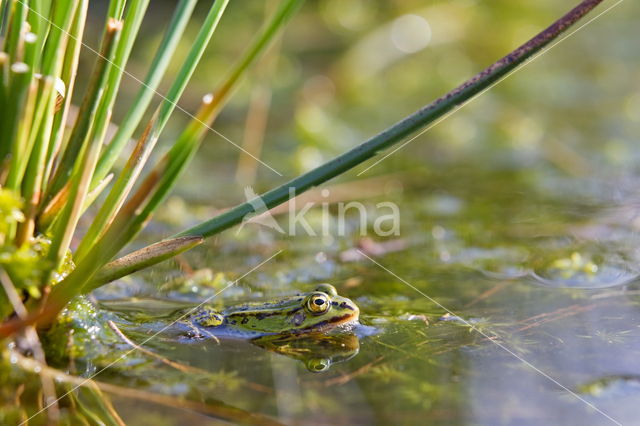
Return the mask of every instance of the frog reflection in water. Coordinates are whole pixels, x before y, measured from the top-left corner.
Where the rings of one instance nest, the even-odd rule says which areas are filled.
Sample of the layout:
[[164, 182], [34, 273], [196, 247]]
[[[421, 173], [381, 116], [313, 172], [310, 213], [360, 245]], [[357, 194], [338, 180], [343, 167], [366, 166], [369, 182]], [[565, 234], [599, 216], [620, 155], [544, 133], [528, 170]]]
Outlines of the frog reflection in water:
[[253, 339], [252, 343], [265, 349], [274, 352], [296, 359], [304, 363], [307, 369], [312, 372], [322, 372], [328, 370], [331, 365], [349, 360], [359, 353], [359, 337], [352, 333], [326, 334], [314, 332], [315, 333], [303, 334], [265, 336]]
[[187, 317], [186, 324], [190, 329], [189, 336], [193, 338], [205, 338], [209, 336], [215, 338], [250, 339], [252, 343], [265, 349], [303, 361], [309, 371], [318, 372], [327, 370], [331, 364], [348, 360], [357, 354], [359, 350], [358, 336], [348, 331], [358, 324], [359, 308], [349, 299], [339, 296], [335, 288], [328, 284], [320, 284], [311, 292], [281, 299], [273, 302], [243, 304], [219, 311], [206, 307]]

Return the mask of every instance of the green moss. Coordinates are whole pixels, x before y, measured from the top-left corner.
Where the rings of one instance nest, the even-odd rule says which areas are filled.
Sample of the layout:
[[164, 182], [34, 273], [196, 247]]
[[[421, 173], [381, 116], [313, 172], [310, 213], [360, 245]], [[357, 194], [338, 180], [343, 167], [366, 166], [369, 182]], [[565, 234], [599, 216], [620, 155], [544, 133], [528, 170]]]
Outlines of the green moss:
[[117, 342], [117, 338], [107, 325], [108, 318], [104, 312], [99, 311], [87, 297], [78, 297], [71, 302], [61, 313], [51, 327], [42, 337], [49, 359], [55, 363], [62, 363], [69, 359], [97, 359], [112, 349], [111, 345]]
[[[24, 294], [33, 299], [40, 299], [43, 283], [57, 283], [75, 268], [70, 251], [66, 253], [59, 269], [50, 275], [52, 264], [46, 259], [51, 243], [49, 239], [41, 235], [30, 239], [18, 247], [12, 244], [16, 228], [24, 219], [24, 215], [22, 211], [23, 201], [15, 192], [0, 187], [0, 266], [6, 271], [19, 294]], [[0, 294], [0, 317], [5, 318], [13, 312], [13, 308], [9, 303], [4, 290]]]

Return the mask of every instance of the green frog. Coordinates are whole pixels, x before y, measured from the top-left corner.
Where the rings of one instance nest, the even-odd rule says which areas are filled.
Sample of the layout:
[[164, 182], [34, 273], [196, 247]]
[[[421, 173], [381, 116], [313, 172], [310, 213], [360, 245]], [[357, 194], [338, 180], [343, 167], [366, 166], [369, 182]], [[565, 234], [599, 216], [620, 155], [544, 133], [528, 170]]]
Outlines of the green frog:
[[198, 338], [210, 336], [246, 339], [254, 339], [262, 336], [313, 333], [325, 333], [340, 327], [347, 328], [351, 325], [356, 324], [359, 317], [359, 309], [356, 304], [347, 298], [339, 296], [335, 287], [329, 284], [320, 284], [311, 292], [283, 298], [273, 302], [249, 303], [230, 307], [221, 311], [216, 310], [211, 307], [204, 307], [187, 317], [187, 323]]

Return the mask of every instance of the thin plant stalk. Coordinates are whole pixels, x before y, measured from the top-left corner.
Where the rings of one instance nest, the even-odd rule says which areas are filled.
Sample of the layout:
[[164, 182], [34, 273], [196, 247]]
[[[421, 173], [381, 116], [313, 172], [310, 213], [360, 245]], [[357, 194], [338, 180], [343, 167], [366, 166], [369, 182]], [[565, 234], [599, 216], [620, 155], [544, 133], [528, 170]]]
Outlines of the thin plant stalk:
[[[542, 52], [544, 48], [599, 4], [603, 0], [584, 0], [577, 6], [530, 40], [456, 88], [368, 140], [322, 165], [260, 196], [261, 201], [269, 210], [312, 188], [328, 181], [359, 165], [393, 145], [399, 143], [412, 134], [434, 122], [456, 108], [458, 108], [514, 70]], [[210, 237], [240, 223], [248, 215], [255, 213], [253, 199], [239, 205], [209, 220], [169, 237], [169, 239], [192, 236]], [[124, 276], [112, 270], [109, 275], [115, 279]], [[149, 259], [145, 259], [145, 265], [150, 265]]]
[[[109, 120], [113, 103], [116, 97], [123, 73], [135, 40], [150, 0], [132, 0], [124, 15], [122, 33], [119, 38], [121, 42], [117, 43], [114, 54], [108, 58], [102, 58], [107, 60], [108, 78], [103, 86], [98, 86], [101, 93], [89, 92], [88, 101], [83, 104], [79, 113], [77, 122], [53, 178], [47, 198], [52, 198], [66, 183], [73, 170], [76, 159], [84, 145], [86, 130], [90, 124], [95, 126], [97, 135], [103, 134], [106, 130]], [[94, 109], [91, 107], [100, 107], [94, 103], [99, 101], [103, 107]]]
[[2, 113], [3, 119], [0, 137], [0, 162], [4, 169], [5, 164], [9, 166], [8, 175], [3, 183], [13, 190], [18, 190], [18, 182], [11, 173], [11, 166], [15, 167], [22, 162], [23, 157], [18, 150], [22, 150], [26, 148], [29, 130], [28, 122], [32, 114], [36, 89], [30, 82], [30, 70], [28, 65], [22, 62], [10, 64], [7, 75], [8, 85], [6, 99], [6, 108]]
[[9, 21], [9, 27], [5, 42], [4, 49], [15, 62], [21, 61], [20, 56], [21, 47], [23, 40], [22, 34], [23, 26], [27, 16], [28, 10], [27, 4], [24, 2], [27, 0], [19, 0], [12, 2], [10, 13], [11, 18]]
[[[88, 192], [93, 170], [100, 148], [102, 134], [99, 134], [89, 123], [87, 135], [88, 143], [84, 143], [84, 148], [81, 153], [81, 160], [77, 161], [72, 179], [69, 200], [61, 212], [61, 216], [52, 232], [52, 241], [48, 256], [54, 265], [54, 270], [58, 269], [68, 248], [84, 205], [85, 198]], [[109, 70], [107, 63], [118, 43], [118, 38], [122, 29], [122, 22], [113, 20], [108, 25], [108, 32], [101, 51], [103, 53], [99, 58], [96, 66], [95, 81], [98, 87], [103, 87], [108, 78]]]
[[[7, 188], [19, 192], [19, 186], [23, 172], [31, 150], [29, 146], [29, 135], [31, 128], [31, 119], [33, 115], [36, 97], [37, 97], [37, 85], [31, 82], [30, 73], [30, 67], [24, 63], [20, 62], [12, 65], [10, 76], [12, 80], [12, 87], [10, 91], [9, 99], [15, 99], [17, 102], [15, 109], [10, 107], [8, 116], [12, 121], [12, 126], [7, 128], [7, 134], [12, 136], [9, 140], [14, 142], [11, 148], [12, 156], [11, 154], [9, 173], [5, 184]], [[10, 114], [14, 111], [16, 115]]]
[[49, 138], [49, 131], [55, 107], [54, 80], [52, 77], [45, 77], [43, 86], [43, 104], [46, 99], [46, 104], [44, 109], [46, 112], [45, 119], [38, 128], [33, 129], [37, 136], [37, 142], [34, 147], [32, 155], [28, 158], [28, 173], [24, 176], [23, 189], [23, 196], [25, 200], [25, 218], [24, 222], [20, 224], [16, 238], [16, 245], [21, 246], [33, 233], [35, 229], [35, 218], [41, 193], [40, 190], [44, 168], [44, 158], [48, 144]]
[[0, 0], [0, 37], [4, 38], [6, 34], [6, 30], [8, 18], [10, 4], [10, 0]]
[[93, 182], [97, 183], [102, 180], [112, 167], [116, 159], [137, 128], [155, 93], [168, 66], [195, 6], [197, 2], [196, 0], [182, 0], [179, 4], [161, 42], [149, 69], [149, 71], [140, 88], [133, 103], [125, 117], [124, 121], [118, 125], [118, 130], [108, 145], [106, 146], [94, 173]]
[[[34, 146], [36, 137], [40, 134], [38, 125], [40, 124], [49, 103], [49, 98], [53, 92], [51, 82], [43, 78], [38, 91], [36, 92], [36, 85], [31, 82], [35, 69], [39, 67], [39, 59], [42, 55], [42, 71], [45, 76], [57, 76], [57, 72], [63, 62], [60, 54], [65, 45], [67, 37], [65, 31], [72, 19], [76, 3], [77, 2], [58, 2], [54, 5], [52, 21], [53, 30], [49, 32], [41, 55], [36, 55], [34, 51], [24, 57], [29, 70], [28, 76], [33, 94], [25, 109], [24, 126], [32, 131], [23, 130], [14, 142], [20, 146], [14, 146], [11, 167], [7, 181], [7, 186], [12, 189], [17, 190], [20, 182], [22, 182], [24, 174]], [[35, 39], [45, 39], [41, 34], [34, 35]], [[39, 13], [37, 8], [32, 10], [32, 15]], [[30, 45], [37, 46], [37, 42]]]
[[[76, 252], [76, 258], [78, 262], [82, 260], [87, 252], [108, 227], [121, 207], [140, 173], [166, 124], [205, 50], [215, 30], [226, 7], [228, 0], [218, 0], [212, 7], [185, 62], [181, 68], [166, 98], [158, 108], [138, 142], [122, 172], [105, 200], [80, 244]], [[107, 151], [103, 157], [109, 163], [112, 152]], [[100, 177], [100, 172], [96, 170], [93, 178]]]
[[16, 242], [17, 246], [23, 244], [35, 230], [35, 218], [40, 201], [46, 163], [46, 155], [49, 146], [57, 99], [57, 94], [55, 90], [55, 81], [62, 69], [62, 64], [68, 38], [67, 29], [72, 23], [78, 3], [74, 2], [72, 6], [60, 10], [60, 3], [54, 5], [55, 18], [43, 51], [44, 57], [42, 68], [44, 75], [41, 79], [41, 94], [38, 98], [38, 106], [34, 118], [34, 123], [39, 123], [40, 127], [34, 124], [29, 142], [30, 146], [27, 172], [24, 177], [20, 176], [23, 196], [26, 202], [25, 213], [25, 221], [20, 227]]
[[74, 19], [69, 30], [69, 34], [65, 51], [62, 70], [60, 74], [60, 78], [64, 85], [66, 93], [64, 95], [61, 111], [54, 117], [50, 142], [47, 148], [47, 152], [45, 160], [45, 168], [41, 185], [42, 191], [46, 193], [49, 183], [49, 178], [53, 169], [54, 161], [62, 145], [65, 127], [73, 95], [78, 66], [88, 7], [89, 0], [80, 0], [75, 13]]

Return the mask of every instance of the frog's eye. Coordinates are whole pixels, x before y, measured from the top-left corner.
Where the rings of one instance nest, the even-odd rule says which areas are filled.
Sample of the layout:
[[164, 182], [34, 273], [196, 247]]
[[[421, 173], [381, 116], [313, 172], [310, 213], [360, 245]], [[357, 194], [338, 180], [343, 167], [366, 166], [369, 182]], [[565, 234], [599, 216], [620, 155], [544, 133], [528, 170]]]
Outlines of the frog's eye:
[[315, 358], [307, 360], [306, 365], [307, 369], [311, 372], [316, 373], [325, 371], [330, 368], [331, 362], [329, 359]]
[[335, 287], [327, 283], [323, 283], [318, 285], [315, 289], [315, 291], [320, 292], [322, 292], [332, 297], [337, 296], [337, 291]]
[[319, 315], [324, 313], [328, 311], [331, 305], [331, 302], [329, 298], [326, 294], [318, 292], [313, 294], [309, 296], [306, 302], [306, 307], [309, 312], [315, 315]]

